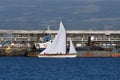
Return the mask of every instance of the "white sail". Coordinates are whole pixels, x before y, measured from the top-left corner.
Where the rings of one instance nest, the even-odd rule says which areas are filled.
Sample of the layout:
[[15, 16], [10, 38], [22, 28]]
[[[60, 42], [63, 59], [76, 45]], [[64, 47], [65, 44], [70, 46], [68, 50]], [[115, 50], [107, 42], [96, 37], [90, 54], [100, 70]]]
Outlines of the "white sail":
[[64, 26], [62, 22], [60, 22], [60, 25], [59, 30], [55, 38], [51, 44], [51, 45], [48, 46], [45, 50], [40, 53], [41, 54], [46, 54], [44, 53], [49, 54], [55, 54], [59, 53], [64, 54], [66, 53], [66, 32]]
[[77, 53], [77, 51], [76, 51], [72, 41], [70, 37], [70, 47], [69, 51], [70, 55], [72, 53]]

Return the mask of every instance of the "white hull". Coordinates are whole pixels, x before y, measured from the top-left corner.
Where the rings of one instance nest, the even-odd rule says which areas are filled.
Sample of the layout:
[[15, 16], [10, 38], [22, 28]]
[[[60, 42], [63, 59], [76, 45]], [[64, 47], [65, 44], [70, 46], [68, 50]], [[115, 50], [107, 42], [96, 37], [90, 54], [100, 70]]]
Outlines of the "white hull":
[[39, 54], [38, 57], [41, 58], [73, 58], [77, 57], [77, 54]]

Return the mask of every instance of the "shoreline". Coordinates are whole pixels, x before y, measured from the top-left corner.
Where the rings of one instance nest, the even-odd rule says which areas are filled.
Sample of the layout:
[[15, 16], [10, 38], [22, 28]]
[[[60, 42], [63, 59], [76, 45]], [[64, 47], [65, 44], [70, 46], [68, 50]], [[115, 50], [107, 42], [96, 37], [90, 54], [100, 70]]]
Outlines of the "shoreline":
[[[29, 49], [27, 48], [12, 48], [9, 50], [8, 50], [5, 48], [0, 48], [0, 58], [2, 56], [6, 57], [4, 56], [19, 56], [32, 57], [38, 57], [38, 54], [41, 52], [35, 51], [29, 51]], [[120, 53], [116, 53], [108, 51], [96, 51], [92, 50], [94, 51], [80, 51], [77, 53], [77, 57], [81, 57], [85, 58], [83, 57], [88, 58], [96, 58], [103, 57], [101, 58], [106, 57], [120, 57]]]
[[0, 48], [0, 56], [26, 56], [28, 51], [27, 48], [8, 48], [10, 49], [6, 48]]

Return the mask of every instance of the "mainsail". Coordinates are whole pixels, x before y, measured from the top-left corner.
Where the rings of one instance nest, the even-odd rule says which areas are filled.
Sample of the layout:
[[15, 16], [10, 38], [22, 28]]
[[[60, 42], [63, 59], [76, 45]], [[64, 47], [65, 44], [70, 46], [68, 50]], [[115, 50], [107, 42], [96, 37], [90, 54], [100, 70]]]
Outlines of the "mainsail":
[[69, 51], [70, 55], [72, 53], [77, 53], [77, 51], [76, 51], [72, 41], [70, 37], [70, 46]]
[[64, 54], [66, 53], [66, 32], [63, 24], [61, 20], [59, 30], [55, 38], [51, 44], [43, 51], [39, 54], [55, 54], [59, 53]]

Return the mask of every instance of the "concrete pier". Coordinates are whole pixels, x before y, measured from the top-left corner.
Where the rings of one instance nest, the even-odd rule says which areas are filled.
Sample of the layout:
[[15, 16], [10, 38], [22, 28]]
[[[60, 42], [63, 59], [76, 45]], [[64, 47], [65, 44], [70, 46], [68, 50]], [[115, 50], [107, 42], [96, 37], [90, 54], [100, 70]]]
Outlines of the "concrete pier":
[[[91, 37], [92, 37], [92, 41], [94, 44], [95, 45], [99, 45], [97, 46], [103, 45], [107, 45], [120, 46], [120, 30], [68, 30], [66, 31], [67, 35], [67, 41], [68, 41], [69, 41], [69, 37], [71, 37], [73, 42], [75, 45], [77, 47], [86, 45], [88, 42], [88, 38]], [[31, 42], [40, 41], [44, 41], [44, 38], [45, 34], [51, 34], [52, 36], [52, 38], [54, 38], [58, 30], [49, 30], [51, 31], [45, 30], [0, 30], [0, 40], [1, 42], [5, 41], [18, 42]], [[69, 43], [69, 42], [66, 42], [68, 43]]]

